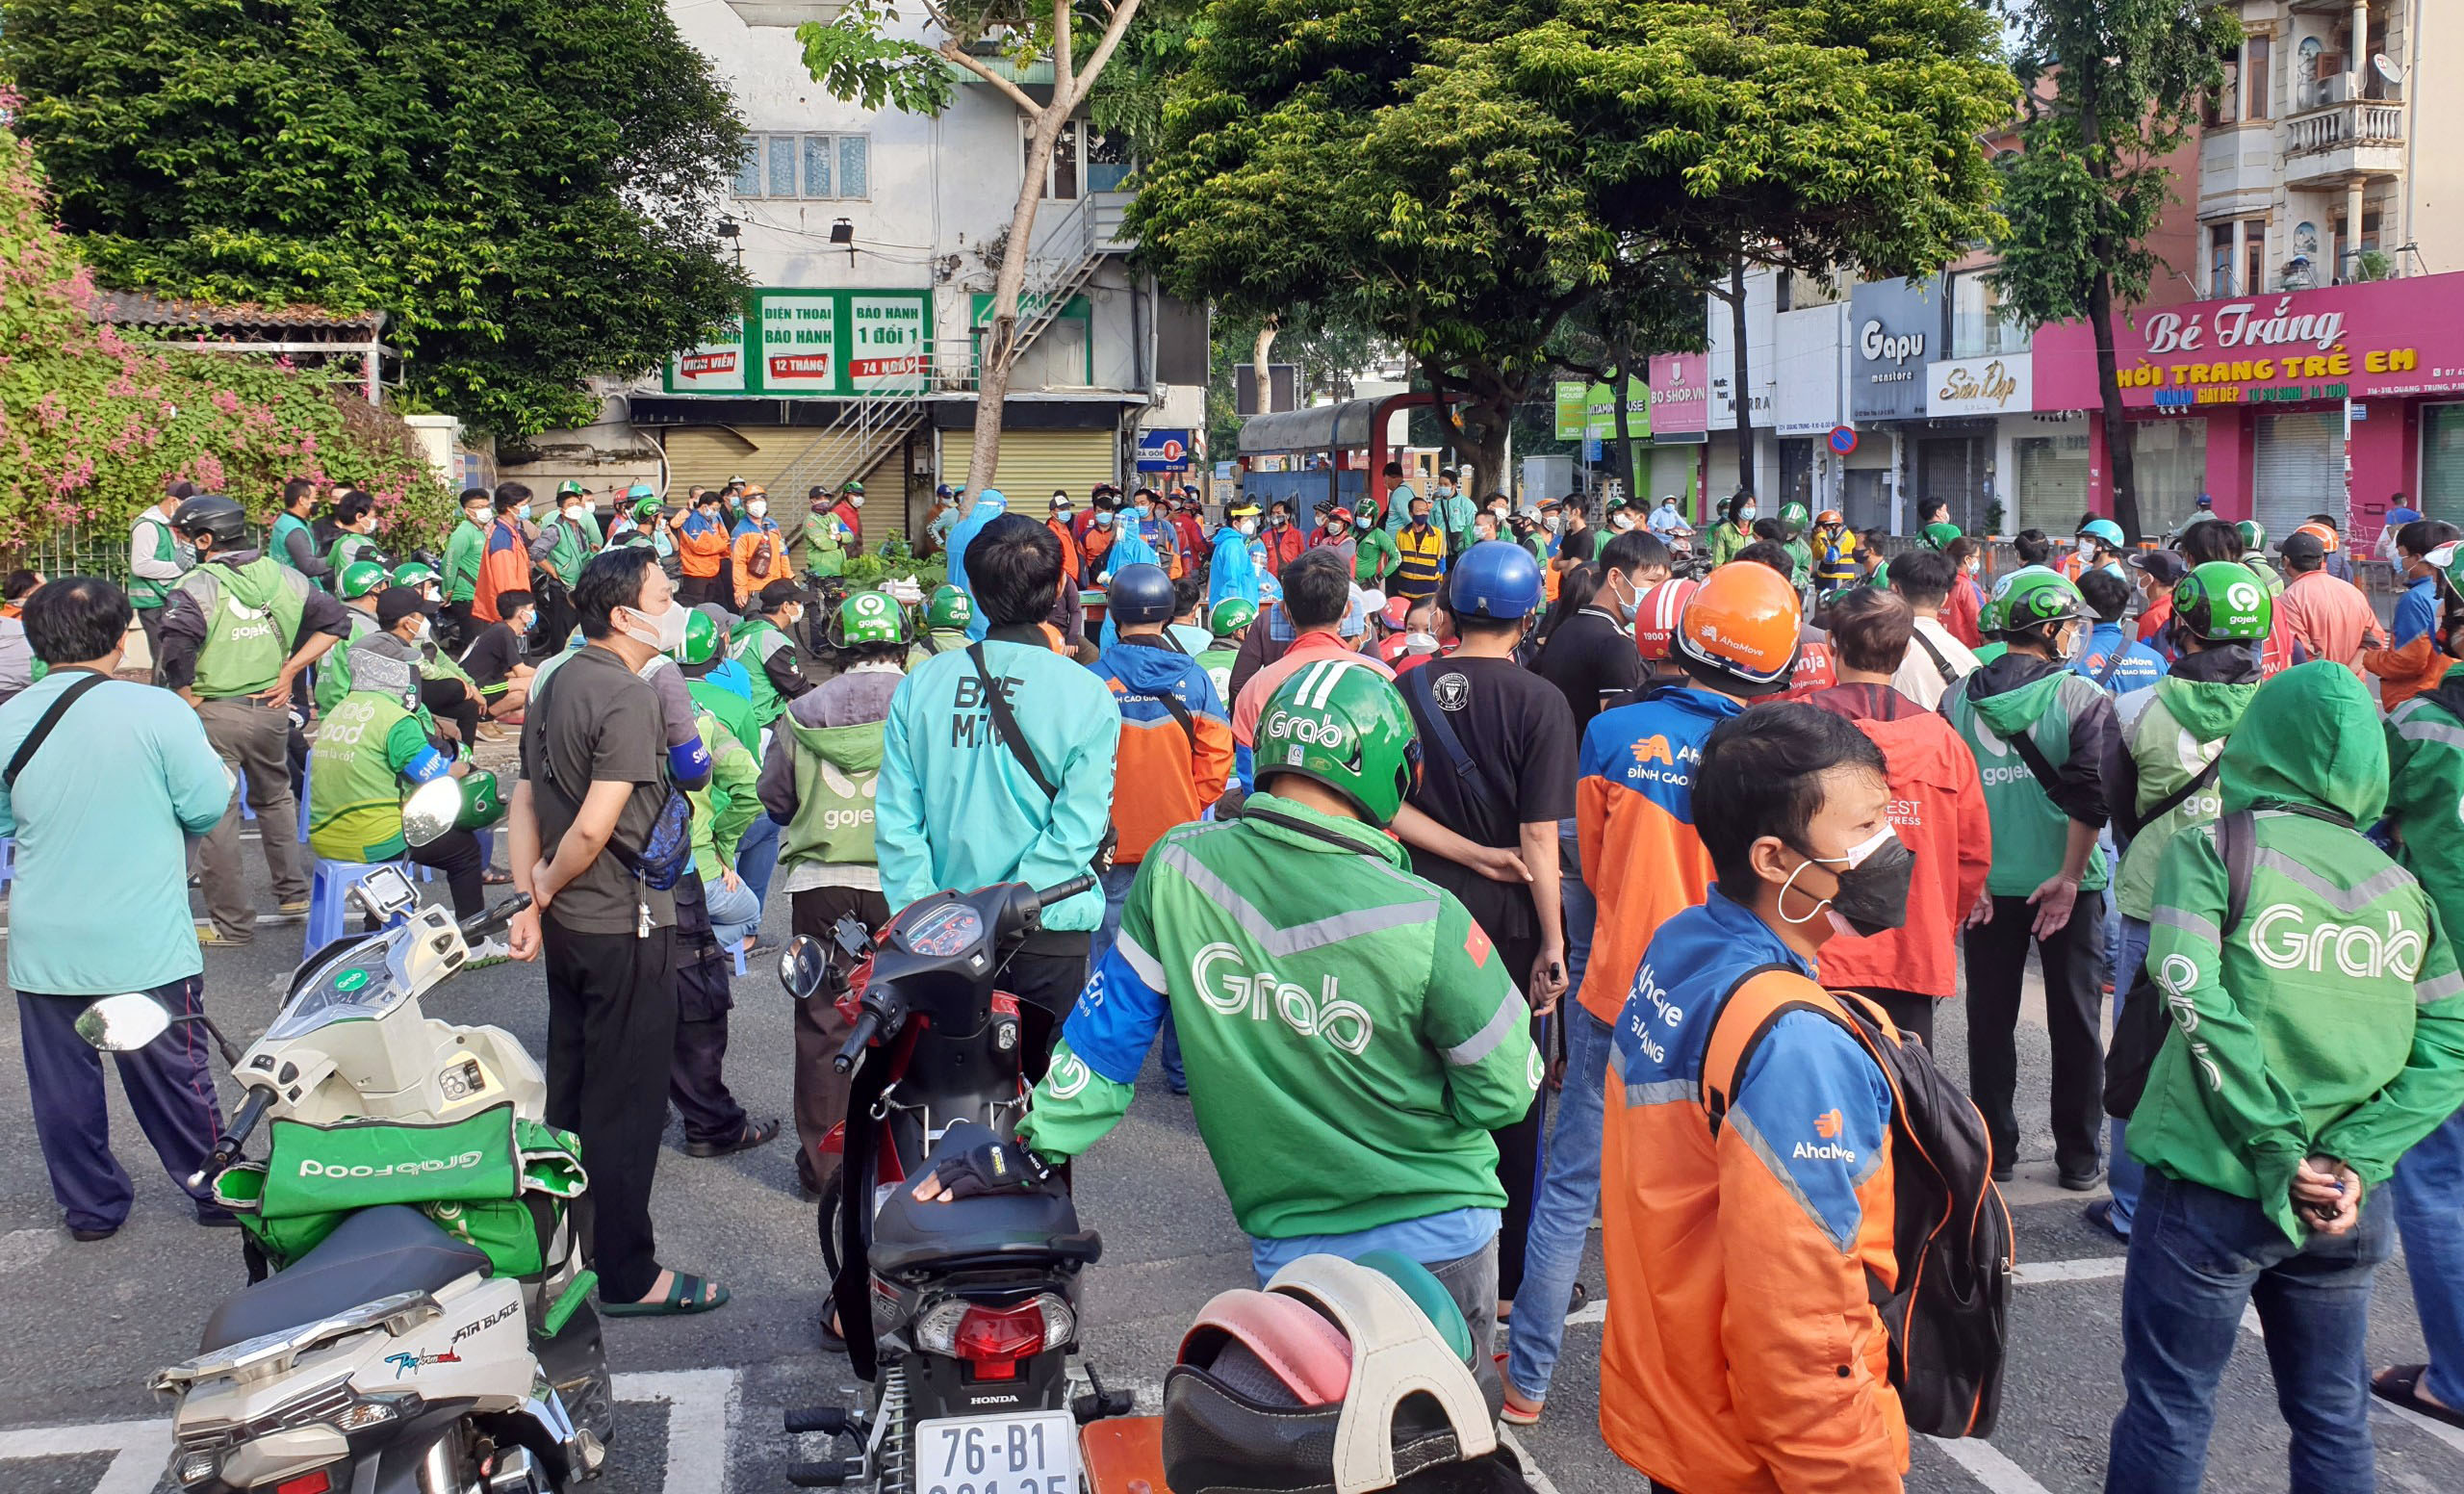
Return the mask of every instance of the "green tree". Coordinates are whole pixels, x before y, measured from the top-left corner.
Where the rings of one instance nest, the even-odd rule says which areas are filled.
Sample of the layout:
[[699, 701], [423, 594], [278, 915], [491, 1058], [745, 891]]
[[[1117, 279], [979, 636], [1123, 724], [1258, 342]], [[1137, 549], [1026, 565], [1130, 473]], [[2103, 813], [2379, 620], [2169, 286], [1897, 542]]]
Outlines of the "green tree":
[[1189, 66], [1166, 113], [1165, 146], [1146, 172], [1132, 222], [1168, 287], [1184, 297], [1215, 296], [1230, 315], [1263, 317], [1294, 303], [1336, 304], [1407, 352], [1432, 387], [1460, 399], [1447, 424], [1464, 442], [1482, 488], [1498, 485], [1512, 407], [1538, 396], [1556, 370], [1549, 347], [1565, 318], [1597, 295], [1630, 295], [1678, 266], [1727, 266], [1748, 245], [1758, 263], [1895, 272], [1933, 266], [1989, 226], [1992, 181], [1973, 136], [2007, 114], [2014, 91], [1989, 19], [1970, 0], [1373, 0], [1330, 13], [1307, 0], [1216, 0], [1189, 49]]
[[2116, 521], [2134, 542], [2142, 533], [2132, 442], [2118, 385], [2114, 335], [2115, 305], [2142, 300], [2158, 263], [2144, 243], [2172, 193], [2163, 158], [2190, 137], [2205, 94], [2222, 85], [2221, 54], [2242, 38], [2240, 22], [2216, 0], [2003, 0], [2015, 30], [2015, 67], [2028, 89], [2019, 153], [2003, 160], [2005, 232], [1995, 282], [2008, 308], [2030, 326], [2085, 317], [2092, 327]]
[[60, 215], [105, 283], [225, 302], [296, 303], [387, 312], [386, 341], [404, 350], [408, 395], [491, 430], [517, 435], [595, 419], [589, 375], [640, 374], [737, 313], [740, 279], [715, 237], [720, 196], [745, 149], [744, 131], [709, 64], [681, 39], [657, 0], [295, 0], [273, 7], [215, 0], [9, 0], [0, 62], [26, 96], [15, 124], [36, 145]]
[[[936, 42], [909, 39], [895, 0], [850, 0], [831, 21], [807, 22], [796, 31], [808, 71], [836, 97], [878, 110], [887, 103], [903, 111], [938, 116], [952, 100], [955, 65], [1008, 99], [1028, 124], [1023, 175], [996, 273], [989, 323], [976, 354], [978, 405], [966, 490], [972, 494], [991, 485], [999, 452], [1003, 408], [1017, 354], [1021, 294], [1048, 167], [1063, 129], [1084, 107], [1141, 13], [1142, 0], [1051, 0], [1045, 9], [1031, 0], [923, 0], [924, 15]], [[1048, 97], [1039, 100], [1011, 75], [1040, 59], [1050, 63], [1053, 74]], [[1091, 51], [1078, 49], [1082, 35], [1097, 37]]]

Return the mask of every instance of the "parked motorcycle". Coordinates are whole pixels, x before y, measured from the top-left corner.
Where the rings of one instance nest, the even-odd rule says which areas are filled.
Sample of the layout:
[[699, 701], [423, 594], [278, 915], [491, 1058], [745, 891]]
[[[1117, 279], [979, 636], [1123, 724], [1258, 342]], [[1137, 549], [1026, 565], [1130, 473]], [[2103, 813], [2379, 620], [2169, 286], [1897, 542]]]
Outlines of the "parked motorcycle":
[[[802, 1487], [863, 1484], [886, 1494], [953, 1494], [963, 1488], [1075, 1493], [1079, 1486], [1077, 1425], [1131, 1408], [1077, 1361], [1079, 1275], [1101, 1256], [1099, 1234], [1081, 1228], [1065, 1185], [1057, 1179], [1037, 1191], [919, 1205], [910, 1190], [941, 1158], [1014, 1133], [1029, 1099], [1020, 1001], [996, 988], [1008, 957], [1040, 924], [1042, 910], [1093, 885], [1088, 875], [1040, 892], [1018, 883], [924, 898], [894, 916], [876, 941], [857, 919], [842, 919], [831, 944], [800, 937], [782, 954], [781, 980], [795, 1000], [835, 1000], [855, 1026], [834, 1066], [854, 1076], [847, 1121], [832, 1133], [841, 1165], [824, 1188], [819, 1226], [854, 1373], [873, 1385], [863, 1411], [825, 1407], [787, 1414], [789, 1432], [826, 1432], [857, 1443], [853, 1455], [792, 1466], [788, 1478]], [[1089, 1393], [1071, 1395], [1071, 1368], [1085, 1372]]]
[[[507, 1032], [427, 1018], [420, 998], [469, 962], [472, 944], [503, 930], [529, 900], [518, 896], [464, 924], [421, 899], [399, 867], [377, 866], [351, 896], [384, 929], [331, 941], [300, 965], [273, 1024], [243, 1054], [199, 1016], [246, 1093], [198, 1175], [247, 1225], [253, 1281], [210, 1316], [195, 1358], [158, 1373], [152, 1387], [175, 1400], [170, 1482], [185, 1494], [279, 1488], [283, 1494], [544, 1494], [597, 1476], [612, 1428], [612, 1396], [570, 1212], [585, 1185], [578, 1164], [541, 1120], [546, 1092], [539, 1067]], [[101, 998], [79, 1017], [78, 1033], [103, 1051], [127, 1051], [161, 1038], [175, 1018], [149, 994]], [[270, 1132], [266, 1161], [240, 1163], [242, 1149], [262, 1123]]]

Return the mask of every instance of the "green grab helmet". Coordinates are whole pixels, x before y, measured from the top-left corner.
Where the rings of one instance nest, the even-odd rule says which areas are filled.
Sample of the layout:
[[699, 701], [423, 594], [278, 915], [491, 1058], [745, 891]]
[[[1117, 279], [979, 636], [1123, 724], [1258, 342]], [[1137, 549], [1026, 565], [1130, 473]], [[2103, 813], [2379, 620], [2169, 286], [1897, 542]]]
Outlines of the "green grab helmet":
[[386, 586], [391, 580], [382, 564], [370, 560], [359, 560], [345, 566], [337, 580], [340, 596], [346, 601], [366, 596]]
[[461, 779], [462, 806], [456, 817], [455, 829], [465, 831], [477, 831], [494, 825], [504, 817], [506, 807], [500, 795], [499, 781], [495, 773], [475, 770]]
[[654, 495], [644, 495], [633, 498], [629, 511], [631, 517], [638, 524], [645, 523], [655, 517], [660, 509], [660, 502]]
[[1996, 585], [1980, 619], [1981, 630], [1992, 633], [2009, 633], [2026, 631], [2049, 622], [2083, 619], [2088, 615], [2084, 601], [2074, 583], [2058, 573], [2042, 567], [2024, 567], [2010, 574]]
[[974, 612], [971, 597], [965, 590], [954, 584], [943, 584], [931, 593], [926, 611], [927, 628], [962, 630], [972, 627]]
[[1810, 526], [1811, 516], [1806, 504], [1792, 501], [1782, 505], [1778, 518], [1784, 528], [1792, 533], [1801, 533]]
[[838, 606], [836, 646], [844, 648], [871, 644], [899, 644], [908, 641], [904, 610], [886, 593], [876, 590], [864, 590], [850, 594]]
[[2251, 568], [2230, 561], [2211, 561], [2195, 568], [2173, 588], [2174, 619], [2193, 635], [2207, 641], [2256, 640], [2268, 638], [2272, 625], [2272, 601], [2266, 587], [2251, 573]]
[[2265, 527], [2254, 519], [2236, 522], [2234, 527], [2245, 553], [2263, 553], [2266, 548], [2268, 536]]
[[561, 482], [556, 489], [556, 497], [560, 499], [571, 496], [580, 496], [586, 493], [584, 485], [577, 479], [569, 478]]
[[424, 587], [437, 582], [437, 574], [432, 568], [422, 562], [412, 561], [398, 566], [392, 574], [392, 584], [398, 586]]
[[1262, 788], [1272, 774], [1289, 772], [1314, 779], [1345, 796], [1371, 824], [1389, 826], [1417, 780], [1422, 757], [1411, 714], [1398, 687], [1373, 669], [1345, 658], [1310, 662], [1277, 687], [1255, 729], [1255, 775]]
[[1224, 638], [1251, 625], [1257, 616], [1258, 609], [1255, 604], [1244, 598], [1230, 597], [1215, 605], [1210, 613], [1209, 630], [1216, 638]]
[[675, 657], [678, 663], [684, 665], [700, 665], [712, 662], [718, 656], [721, 647], [718, 624], [698, 606], [688, 609], [683, 642]]

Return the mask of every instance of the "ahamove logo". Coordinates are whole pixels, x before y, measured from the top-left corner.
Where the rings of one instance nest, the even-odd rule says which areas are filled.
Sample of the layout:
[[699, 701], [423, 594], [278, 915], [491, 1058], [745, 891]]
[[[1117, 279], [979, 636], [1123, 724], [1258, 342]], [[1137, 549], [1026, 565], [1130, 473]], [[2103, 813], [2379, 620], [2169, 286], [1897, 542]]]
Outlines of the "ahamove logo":
[[1815, 1118], [1813, 1125], [1818, 1137], [1822, 1139], [1820, 1145], [1800, 1141], [1794, 1146], [1792, 1160], [1835, 1161], [1854, 1166], [1858, 1154], [1850, 1147], [1837, 1144], [1836, 1139], [1844, 1128], [1844, 1116], [1840, 1110], [1835, 1108]]

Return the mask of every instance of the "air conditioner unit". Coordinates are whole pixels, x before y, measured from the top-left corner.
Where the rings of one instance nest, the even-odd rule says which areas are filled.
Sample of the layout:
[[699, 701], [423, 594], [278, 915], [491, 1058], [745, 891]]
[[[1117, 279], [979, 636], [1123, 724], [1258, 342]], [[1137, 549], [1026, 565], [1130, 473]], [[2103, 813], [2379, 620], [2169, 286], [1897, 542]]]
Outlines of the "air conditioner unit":
[[2325, 104], [2340, 104], [2358, 98], [2360, 90], [2351, 73], [2336, 73], [2323, 79], [2321, 85], [2321, 103]]

